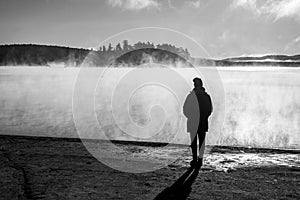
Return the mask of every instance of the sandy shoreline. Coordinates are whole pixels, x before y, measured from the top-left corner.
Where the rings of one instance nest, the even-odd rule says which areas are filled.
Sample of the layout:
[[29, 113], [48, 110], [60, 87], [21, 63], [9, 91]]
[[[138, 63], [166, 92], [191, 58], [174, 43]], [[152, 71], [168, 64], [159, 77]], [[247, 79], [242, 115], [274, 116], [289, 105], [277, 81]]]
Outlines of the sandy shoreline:
[[[106, 166], [90, 155], [83, 144], [77, 139], [54, 139], [30, 137], [0, 136], [0, 199], [300, 199], [300, 173], [299, 150], [280, 150], [254, 149], [240, 148], [212, 147], [206, 157], [206, 163], [201, 171], [189, 171], [188, 166], [190, 159], [190, 153], [187, 147], [176, 147], [180, 157], [173, 163], [161, 169], [152, 172], [135, 174], [118, 171]], [[151, 152], [159, 147], [129, 143], [125, 144], [117, 144], [130, 151], [138, 152], [140, 156], [151, 156], [155, 159], [156, 155]], [[169, 155], [176, 157], [174, 153]]]

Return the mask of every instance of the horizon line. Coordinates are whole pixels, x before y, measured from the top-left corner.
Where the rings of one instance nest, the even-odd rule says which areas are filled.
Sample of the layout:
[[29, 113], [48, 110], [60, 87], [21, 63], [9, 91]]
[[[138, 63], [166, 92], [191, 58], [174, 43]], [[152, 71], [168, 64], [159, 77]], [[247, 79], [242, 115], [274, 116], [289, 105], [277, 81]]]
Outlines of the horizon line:
[[[277, 53], [273, 52], [273, 53], [268, 52], [270, 53], [258, 54], [242, 54], [234, 56], [222, 57], [217, 58], [219, 57], [207, 58], [203, 57], [191, 56], [191, 58], [198, 59], [216, 60], [220, 60], [236, 58], [253, 57], [258, 57], [258, 58], [266, 56], [295, 56], [300, 55], [300, 53], [298, 54], [287, 54]], [[58, 47], [74, 49], [78, 49], [92, 51], [96, 51], [98, 50], [93, 47], [87, 47], [73, 46], [69, 46], [56, 44], [30, 43], [8, 43], [4, 44], [0, 44], [0, 48], [2, 46], [25, 45], [45, 46], [50, 47]], [[176, 48], [177, 46], [174, 45]], [[119, 43], [121, 43], [120, 41]], [[155, 45], [157, 45], [156, 43]], [[170, 44], [172, 45], [174, 44]]]

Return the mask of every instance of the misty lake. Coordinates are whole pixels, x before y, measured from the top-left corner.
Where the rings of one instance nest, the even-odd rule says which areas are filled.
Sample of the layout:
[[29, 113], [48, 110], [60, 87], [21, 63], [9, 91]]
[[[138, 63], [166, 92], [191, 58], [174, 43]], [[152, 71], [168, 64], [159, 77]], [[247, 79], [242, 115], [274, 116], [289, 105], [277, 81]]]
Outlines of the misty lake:
[[[224, 88], [215, 88], [203, 83], [214, 101], [214, 112], [210, 122], [210, 129], [207, 140], [207, 144], [247, 146], [275, 148], [300, 148], [300, 69], [295, 68], [265, 67], [226, 67], [217, 69]], [[145, 85], [132, 91], [128, 90], [130, 79], [124, 82], [120, 79], [126, 79], [126, 74], [133, 69], [123, 68], [115, 68], [108, 71], [95, 88], [95, 115], [103, 129], [103, 133], [84, 134], [79, 136], [88, 138], [126, 140], [136, 140], [156, 142], [170, 142], [188, 144], [190, 139], [185, 126], [186, 121], [181, 112], [181, 106], [175, 96], [185, 97], [192, 88], [192, 79], [198, 74], [192, 69], [175, 69], [176, 73], [183, 77], [188, 85], [188, 89], [178, 84], [178, 91], [174, 93], [163, 86], [156, 83]], [[73, 117], [72, 106], [73, 91], [80, 68], [19, 67], [0, 67], [0, 134], [60, 137], [78, 137]], [[99, 74], [99, 68], [84, 69], [94, 74]], [[218, 89], [223, 89], [226, 98], [221, 97]], [[178, 135], [175, 140], [172, 140], [174, 130]], [[85, 98], [83, 94], [80, 98], [85, 102]], [[125, 134], [124, 130], [131, 132], [132, 134]], [[203, 72], [211, 70], [206, 67]], [[89, 129], [94, 128], [87, 125]]]

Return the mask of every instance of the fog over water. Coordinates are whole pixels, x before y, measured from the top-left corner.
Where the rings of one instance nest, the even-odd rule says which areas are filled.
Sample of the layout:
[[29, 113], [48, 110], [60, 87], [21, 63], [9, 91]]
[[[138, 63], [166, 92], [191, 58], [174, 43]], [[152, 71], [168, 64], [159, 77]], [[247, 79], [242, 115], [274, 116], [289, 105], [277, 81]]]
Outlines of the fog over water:
[[[300, 148], [300, 69], [294, 68], [251, 67], [232, 67], [228, 68], [218, 68], [225, 92], [225, 103], [220, 100], [217, 91], [205, 83], [204, 85], [213, 98], [214, 112], [210, 120], [210, 129], [207, 140], [208, 144], [249, 146], [260, 147]], [[122, 81], [131, 69], [127, 68], [114, 69], [109, 70], [107, 74], [95, 88], [95, 112], [98, 122], [104, 128], [102, 133], [84, 136], [88, 138], [95, 138], [104, 139], [104, 133], [109, 139], [126, 140], [135, 140], [159, 142], [189, 143], [189, 135], [186, 131], [186, 120], [183, 114], [179, 99], [184, 98], [192, 88], [192, 79], [197, 75], [193, 69], [175, 69], [174, 71], [185, 79], [188, 87], [179, 84], [176, 92], [168, 90], [171, 89], [158, 84], [147, 84], [137, 88], [129, 94], [130, 81]], [[66, 137], [78, 137], [73, 119], [72, 106], [72, 94], [79, 68], [18, 67], [1, 67], [0, 72], [0, 134]], [[225, 119], [218, 118], [221, 104], [225, 106]], [[90, 68], [91, 72], [97, 73], [98, 68]], [[176, 140], [172, 139], [175, 133], [179, 134]], [[81, 100], [85, 100], [84, 94]]]

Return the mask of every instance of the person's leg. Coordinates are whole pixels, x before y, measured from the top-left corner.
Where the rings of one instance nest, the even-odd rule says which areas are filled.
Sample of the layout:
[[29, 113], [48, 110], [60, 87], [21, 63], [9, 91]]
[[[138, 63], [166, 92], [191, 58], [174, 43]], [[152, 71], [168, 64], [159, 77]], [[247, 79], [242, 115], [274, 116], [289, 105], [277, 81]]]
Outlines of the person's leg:
[[195, 133], [190, 133], [191, 141], [191, 145], [192, 155], [193, 161], [192, 159], [191, 165], [192, 165], [196, 164], [197, 160], [197, 134]]
[[206, 132], [201, 132], [203, 133], [198, 133], [199, 145], [199, 157], [198, 161], [201, 166], [203, 163], [203, 159], [205, 148], [205, 140]]

